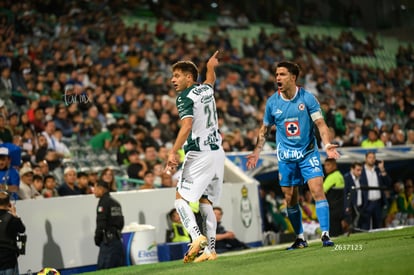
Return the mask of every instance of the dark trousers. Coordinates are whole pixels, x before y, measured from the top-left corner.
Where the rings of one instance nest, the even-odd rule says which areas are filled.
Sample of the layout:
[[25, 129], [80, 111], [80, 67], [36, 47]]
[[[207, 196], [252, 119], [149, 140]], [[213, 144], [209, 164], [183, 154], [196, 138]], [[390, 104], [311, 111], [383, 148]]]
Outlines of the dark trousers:
[[374, 201], [368, 201], [367, 205], [362, 209], [361, 210], [360, 214], [359, 227], [362, 229], [366, 230], [370, 230], [371, 228], [371, 220], [372, 222], [372, 229], [381, 228], [382, 226], [382, 205], [381, 200], [378, 200]]
[[125, 264], [125, 260], [123, 246], [121, 240], [113, 240], [107, 243], [102, 242], [100, 246], [98, 258], [97, 268], [98, 270], [122, 266], [126, 265]]
[[327, 192], [326, 197], [329, 204], [330, 218], [330, 231], [329, 229], [330, 236], [338, 236], [342, 234], [343, 233], [341, 220], [342, 221], [344, 217], [344, 191], [345, 190], [341, 189], [332, 188]]

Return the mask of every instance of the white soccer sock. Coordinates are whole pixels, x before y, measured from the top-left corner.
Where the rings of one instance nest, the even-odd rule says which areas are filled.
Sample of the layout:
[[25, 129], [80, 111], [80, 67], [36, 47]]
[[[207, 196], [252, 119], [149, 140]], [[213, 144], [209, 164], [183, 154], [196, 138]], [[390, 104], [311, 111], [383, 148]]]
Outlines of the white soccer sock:
[[209, 244], [208, 247], [210, 251], [215, 251], [216, 235], [217, 222], [216, 217], [214, 213], [213, 208], [211, 204], [201, 203], [200, 204], [200, 210], [201, 214], [203, 217], [203, 222], [205, 223], [206, 235]]
[[201, 235], [200, 229], [197, 224], [196, 221], [195, 215], [186, 201], [182, 199], [176, 199], [174, 204], [177, 211], [180, 217], [182, 223], [185, 228], [190, 235], [192, 239], [193, 240], [194, 240]]

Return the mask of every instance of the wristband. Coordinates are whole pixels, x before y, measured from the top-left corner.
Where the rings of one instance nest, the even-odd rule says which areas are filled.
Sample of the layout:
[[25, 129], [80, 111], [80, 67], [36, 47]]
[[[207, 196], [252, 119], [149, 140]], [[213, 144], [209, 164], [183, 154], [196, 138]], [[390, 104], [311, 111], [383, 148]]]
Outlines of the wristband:
[[324, 148], [325, 152], [328, 148], [328, 147], [332, 145], [333, 144], [329, 143], [325, 145]]

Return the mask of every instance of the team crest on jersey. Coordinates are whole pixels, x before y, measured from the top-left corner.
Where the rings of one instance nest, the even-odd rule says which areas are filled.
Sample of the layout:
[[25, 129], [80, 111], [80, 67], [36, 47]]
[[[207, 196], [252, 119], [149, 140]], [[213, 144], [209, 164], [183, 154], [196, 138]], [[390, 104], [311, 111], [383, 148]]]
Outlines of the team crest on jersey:
[[289, 122], [285, 122], [285, 128], [287, 137], [298, 136], [300, 135], [300, 130], [298, 121], [287, 121]]
[[302, 103], [298, 105], [298, 109], [301, 111], [303, 111], [305, 109], [305, 105]]

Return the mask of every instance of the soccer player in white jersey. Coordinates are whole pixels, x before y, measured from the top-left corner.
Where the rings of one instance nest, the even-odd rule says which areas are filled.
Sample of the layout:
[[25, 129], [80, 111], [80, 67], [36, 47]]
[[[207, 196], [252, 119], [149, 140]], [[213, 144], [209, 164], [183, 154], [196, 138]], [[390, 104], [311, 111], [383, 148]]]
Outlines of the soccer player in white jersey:
[[[176, 104], [181, 122], [181, 127], [171, 150], [168, 155], [168, 159], [165, 171], [169, 173], [173, 172], [178, 165], [177, 152], [183, 146], [185, 157], [182, 167], [182, 174], [177, 184], [175, 207], [182, 222], [192, 239], [189, 249], [184, 257], [184, 263], [197, 262], [216, 259], [215, 245], [217, 224], [212, 205], [218, 203], [221, 192], [223, 180], [225, 152], [222, 148], [222, 140], [219, 131], [216, 106], [213, 87], [216, 79], [215, 68], [218, 64], [217, 51], [210, 57], [207, 63], [206, 79], [203, 84], [197, 83], [198, 69], [192, 61], [179, 61], [172, 66], [172, 83], [179, 94], [176, 100]], [[190, 203], [199, 203], [199, 209], [203, 218], [206, 236], [203, 235], [196, 222]], [[204, 249], [203, 253], [198, 257], [198, 253]]]
[[311, 93], [296, 85], [300, 70], [297, 64], [285, 61], [278, 64], [276, 70], [276, 79], [279, 90], [267, 99], [263, 123], [260, 129], [256, 147], [252, 153], [247, 156], [247, 169], [255, 167], [269, 131], [274, 124], [276, 128], [277, 155], [279, 168], [279, 183], [288, 205], [287, 213], [297, 237], [293, 245], [288, 248], [290, 250], [309, 246], [304, 238], [303, 231], [301, 212], [298, 202], [298, 186], [307, 184], [316, 203], [316, 210], [322, 233], [321, 239], [323, 246], [334, 246], [329, 236], [329, 206], [323, 190], [323, 170], [315, 136], [315, 124], [318, 129], [328, 158], [339, 158], [339, 154], [336, 149], [337, 145], [330, 144], [329, 132], [321, 111], [319, 103]]

